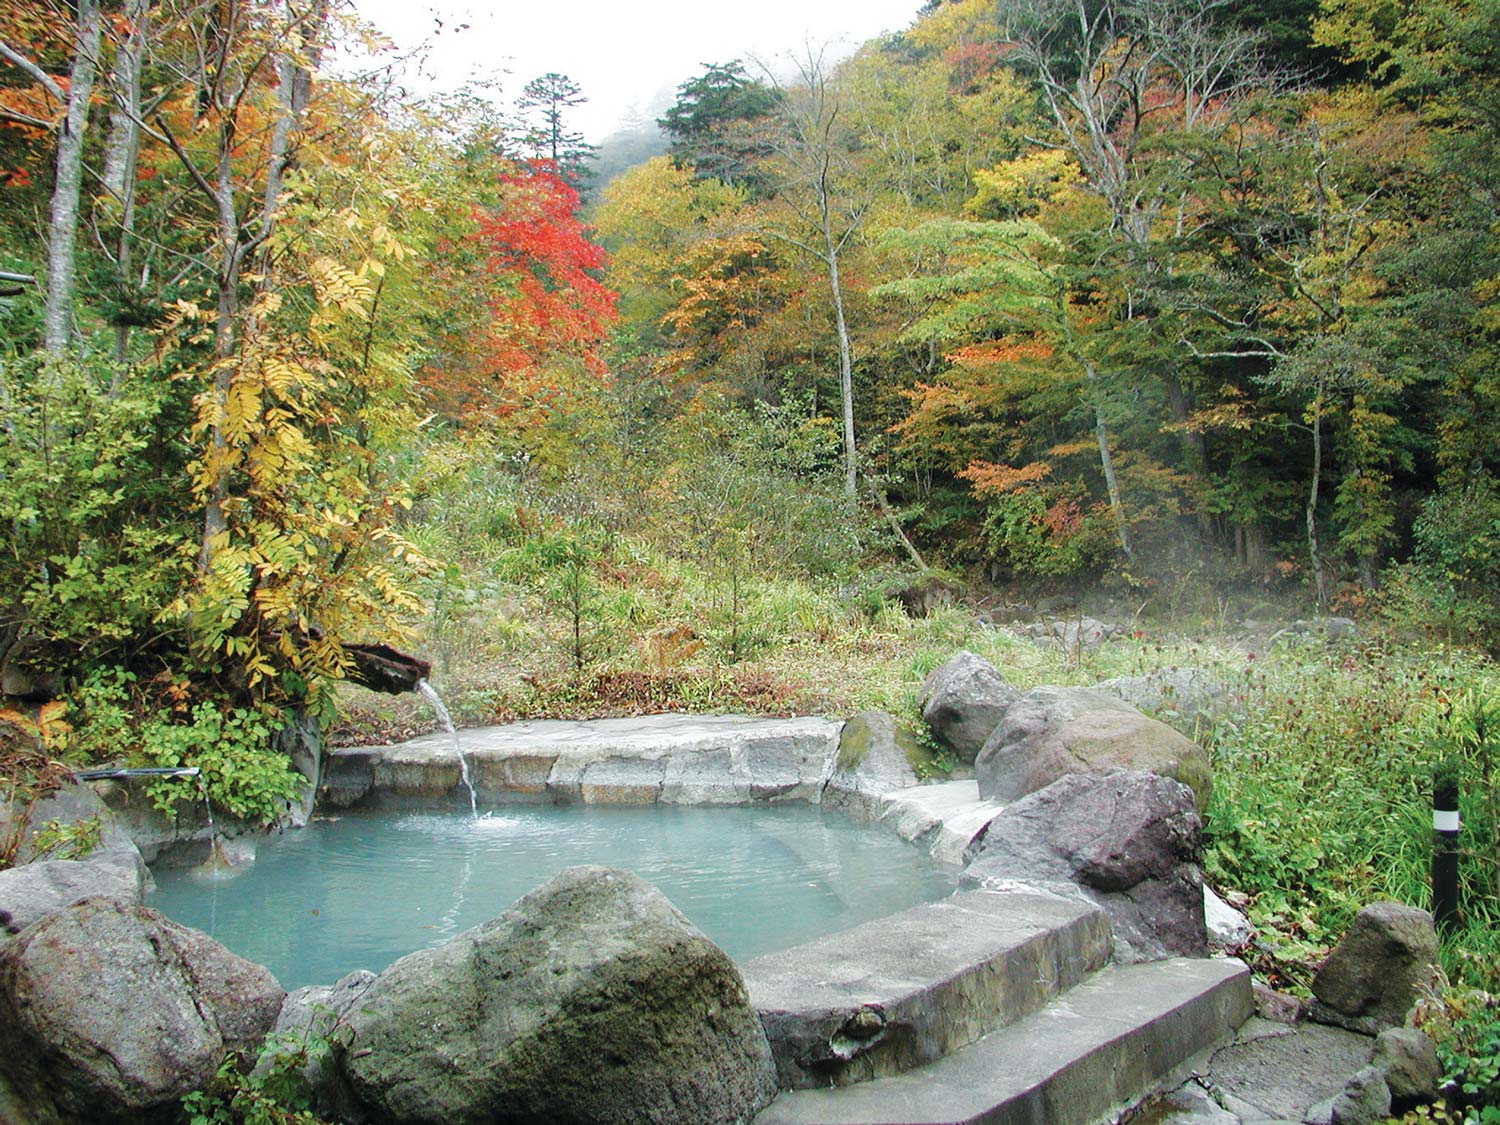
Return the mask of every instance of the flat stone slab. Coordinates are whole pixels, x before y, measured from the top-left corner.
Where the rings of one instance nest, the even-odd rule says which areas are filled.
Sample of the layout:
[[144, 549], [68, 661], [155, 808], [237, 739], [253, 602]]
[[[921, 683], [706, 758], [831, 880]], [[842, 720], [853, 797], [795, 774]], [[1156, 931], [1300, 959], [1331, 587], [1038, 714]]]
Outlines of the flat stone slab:
[[882, 807], [877, 819], [890, 825], [907, 842], [924, 843], [935, 858], [955, 865], [962, 864], [964, 851], [979, 831], [1005, 808], [1004, 802], [979, 798], [977, 780], [969, 779], [919, 785], [893, 791], [876, 800]]
[[929, 1063], [1029, 1014], [1106, 964], [1113, 943], [1104, 913], [1086, 904], [1048, 896], [968, 891], [787, 950], [754, 959], [741, 967], [751, 999], [768, 1034], [781, 1088], [810, 1088], [868, 1080]]
[[[589, 803], [743, 804], [755, 801], [801, 799], [816, 803], [831, 771], [842, 723], [819, 718], [762, 719], [739, 716], [695, 716], [673, 714], [588, 721], [546, 720], [461, 730], [458, 737], [476, 791], [482, 801], [532, 800]], [[341, 807], [359, 804], [406, 806], [439, 802], [467, 804], [452, 736], [442, 732], [393, 746], [339, 749], [325, 763], [324, 796], [327, 803]]]
[[1340, 1029], [1309, 1023], [1288, 1026], [1255, 1019], [1243, 1029], [1235, 1042], [1215, 1052], [1201, 1081], [1218, 1102], [1243, 1120], [1269, 1119], [1303, 1121], [1317, 1117], [1316, 1108], [1339, 1094], [1353, 1075], [1371, 1062], [1375, 1044], [1371, 1037]]
[[1254, 1011], [1249, 971], [1240, 961], [1172, 959], [1105, 969], [1023, 1020], [985, 1036], [966, 1048], [919, 1069], [850, 1086], [786, 1091], [755, 1118], [755, 1125], [1087, 1125], [1139, 1100], [1176, 1068], [1231, 1035]]

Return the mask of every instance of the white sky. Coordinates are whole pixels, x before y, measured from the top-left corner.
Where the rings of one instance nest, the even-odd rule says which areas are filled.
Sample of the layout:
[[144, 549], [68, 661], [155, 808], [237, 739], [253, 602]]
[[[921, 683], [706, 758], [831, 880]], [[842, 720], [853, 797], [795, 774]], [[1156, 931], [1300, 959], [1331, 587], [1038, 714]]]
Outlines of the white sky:
[[428, 42], [432, 47], [422, 75], [408, 79], [413, 89], [451, 88], [470, 78], [500, 78], [507, 105], [530, 79], [555, 70], [580, 85], [589, 102], [573, 111], [571, 124], [596, 143], [633, 111], [651, 119], [674, 100], [677, 85], [701, 73], [704, 64], [756, 57], [769, 62], [806, 44], [829, 45], [839, 57], [883, 32], [903, 30], [912, 23], [922, 0], [571, 0], [353, 0], [357, 12], [405, 50]]

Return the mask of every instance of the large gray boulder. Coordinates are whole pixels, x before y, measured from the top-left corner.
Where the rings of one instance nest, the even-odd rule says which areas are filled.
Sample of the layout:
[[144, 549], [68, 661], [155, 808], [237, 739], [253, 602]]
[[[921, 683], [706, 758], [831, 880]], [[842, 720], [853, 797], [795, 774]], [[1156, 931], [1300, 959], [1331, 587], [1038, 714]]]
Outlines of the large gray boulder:
[[1068, 773], [1096, 773], [1114, 768], [1150, 772], [1177, 780], [1193, 790], [1199, 810], [1205, 809], [1211, 788], [1211, 773], [1206, 753], [1198, 745], [1160, 721], [1148, 717], [1124, 701], [1095, 689], [1064, 687], [1038, 687], [1013, 702], [975, 760], [975, 769], [981, 798], [1011, 801], [1038, 791]]
[[880, 799], [889, 793], [916, 785], [918, 781], [911, 759], [922, 756], [922, 749], [914, 734], [889, 714], [871, 711], [857, 714], [846, 722], [842, 731], [833, 770], [821, 796], [821, 804], [827, 808], [867, 819], [877, 819], [885, 808]]
[[1004, 680], [993, 666], [972, 652], [962, 651], [929, 674], [920, 691], [919, 702], [923, 719], [937, 736], [953, 748], [962, 761], [972, 762], [1009, 708], [1020, 697], [1018, 691]]
[[1342, 942], [1332, 952], [1314, 977], [1312, 988], [1315, 1000], [1310, 1012], [1311, 1018], [1371, 1034], [1387, 1026], [1401, 1026], [1409, 1009], [1419, 999], [1433, 994], [1438, 982], [1436, 931], [1432, 917], [1427, 911], [1393, 902], [1376, 902], [1361, 909]]
[[0, 871], [0, 944], [6, 936], [18, 934], [26, 927], [84, 898], [101, 896], [136, 901], [141, 899], [144, 869], [139, 860], [139, 854], [105, 853], [84, 860], [46, 860]]
[[776, 1094], [771, 1051], [736, 966], [654, 888], [627, 871], [582, 866], [565, 871], [499, 916], [438, 947], [403, 957], [379, 976], [336, 1032], [341, 1070], [357, 1100], [376, 1121], [440, 1125], [491, 1123], [747, 1123]]
[[1190, 789], [1176, 781], [1146, 772], [1116, 771], [1097, 775], [1069, 774], [1036, 793], [1016, 801], [994, 818], [969, 850], [961, 886], [1002, 889], [1027, 886], [1092, 901], [1104, 910], [1114, 931], [1117, 960], [1138, 961], [1181, 955], [1203, 956], [1207, 951], [1201, 869], [1201, 825]]
[[115, 899], [90, 897], [31, 926], [0, 951], [0, 1026], [7, 1028], [6, 1049], [0, 1056], [0, 1071], [20, 1102], [33, 1106], [33, 1118], [107, 1123], [176, 1120], [182, 1095], [209, 1084], [227, 1053], [253, 1054], [275, 1019], [284, 995], [268, 970], [235, 956], [207, 936], [172, 923], [153, 910]]

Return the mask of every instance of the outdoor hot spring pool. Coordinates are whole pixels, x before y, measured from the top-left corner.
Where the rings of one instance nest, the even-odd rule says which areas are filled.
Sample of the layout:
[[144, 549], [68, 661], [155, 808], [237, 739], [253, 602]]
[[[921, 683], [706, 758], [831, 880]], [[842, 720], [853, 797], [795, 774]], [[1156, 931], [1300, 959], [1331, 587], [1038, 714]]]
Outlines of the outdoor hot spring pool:
[[601, 864], [630, 869], [662, 890], [674, 905], [737, 961], [778, 950], [952, 893], [958, 872], [886, 831], [810, 806], [690, 807], [654, 806], [513, 806], [474, 818], [459, 812], [352, 813], [260, 841], [255, 863], [231, 875], [210, 876], [197, 869], [157, 869], [157, 889], [146, 902], [178, 922], [205, 931], [240, 955], [268, 967], [285, 989], [331, 982], [357, 968], [379, 971], [407, 952], [436, 944], [493, 916], [567, 866]]

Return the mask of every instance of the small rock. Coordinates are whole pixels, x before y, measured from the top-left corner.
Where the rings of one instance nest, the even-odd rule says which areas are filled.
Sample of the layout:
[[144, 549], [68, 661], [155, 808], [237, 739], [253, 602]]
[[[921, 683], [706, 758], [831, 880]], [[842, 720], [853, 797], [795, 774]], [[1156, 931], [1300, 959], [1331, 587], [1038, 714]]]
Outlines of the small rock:
[[22, 637], [13, 643], [0, 659], [0, 694], [32, 702], [42, 702], [56, 698], [61, 694], [63, 686], [60, 674], [48, 669], [53, 654], [48, 652], [46, 643], [31, 637]]
[[1262, 1019], [1288, 1025], [1296, 1024], [1303, 1016], [1304, 1004], [1302, 1000], [1289, 994], [1276, 991], [1261, 983], [1255, 982], [1252, 986], [1256, 1013]]
[[1076, 619], [1066, 619], [1053, 622], [1051, 626], [1051, 634], [1060, 641], [1068, 651], [1075, 652], [1096, 648], [1112, 637], [1118, 631], [1116, 626], [1110, 625], [1093, 618], [1088, 616]]
[[1005, 681], [994, 667], [973, 652], [961, 651], [930, 674], [924, 682], [919, 698], [923, 719], [938, 737], [950, 745], [963, 761], [972, 762], [1019, 693]]
[[1204, 885], [1204, 918], [1210, 945], [1215, 950], [1232, 953], [1244, 947], [1254, 935], [1254, 931], [1247, 917], [1224, 901], [1211, 887]]
[[1328, 617], [1323, 624], [1326, 638], [1331, 642], [1335, 642], [1359, 637], [1358, 628], [1354, 620], [1346, 617]]
[[909, 617], [918, 618], [930, 616], [935, 609], [951, 604], [964, 593], [960, 586], [930, 574], [923, 577], [917, 578], [895, 590], [890, 595], [902, 606]]
[[1389, 1116], [1392, 1102], [1391, 1094], [1381, 1070], [1369, 1065], [1356, 1073], [1348, 1082], [1342, 1092], [1333, 1099], [1330, 1115], [1331, 1125], [1370, 1125]]
[[1329, 956], [1314, 978], [1312, 989], [1317, 1001], [1310, 1014], [1315, 1019], [1374, 1035], [1382, 1027], [1400, 1025], [1416, 1000], [1432, 994], [1437, 982], [1437, 938], [1432, 916], [1423, 910], [1391, 902], [1377, 902], [1361, 909], [1347, 935]]
[[1333, 1112], [1333, 1106], [1339, 1095], [1333, 1095], [1310, 1106], [1300, 1120], [1303, 1125], [1331, 1125]]
[[253, 865], [257, 855], [257, 844], [255, 838], [248, 836], [220, 837], [212, 845], [217, 863], [237, 870]]
[[1189, 1082], [1178, 1089], [1162, 1096], [1150, 1103], [1147, 1119], [1154, 1125], [1239, 1125], [1239, 1119], [1219, 1104], [1195, 1082]]
[[1413, 1028], [1398, 1027], [1385, 1029], [1376, 1038], [1375, 1054], [1371, 1064], [1383, 1071], [1393, 1102], [1409, 1104], [1426, 1102], [1436, 1097], [1443, 1073], [1432, 1038]]
[[1044, 616], [1054, 616], [1077, 608], [1078, 604], [1077, 598], [1071, 594], [1059, 594], [1045, 597], [1038, 600], [1035, 604], [1036, 612]]

